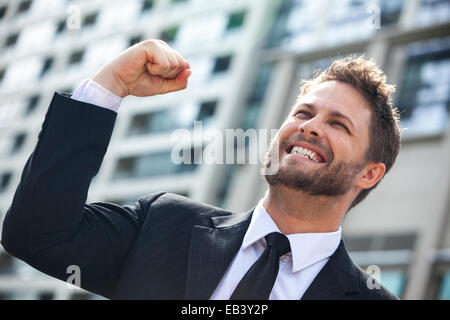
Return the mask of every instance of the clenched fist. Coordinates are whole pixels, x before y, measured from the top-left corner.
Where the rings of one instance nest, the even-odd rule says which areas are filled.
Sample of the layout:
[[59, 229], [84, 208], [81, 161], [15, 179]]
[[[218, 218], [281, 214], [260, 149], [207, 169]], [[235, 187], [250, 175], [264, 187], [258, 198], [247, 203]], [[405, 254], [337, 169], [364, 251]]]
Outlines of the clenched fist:
[[147, 40], [130, 47], [113, 60], [106, 65], [94, 76], [93, 80], [118, 96], [123, 97], [130, 95], [144, 97], [167, 93], [187, 88], [188, 78], [191, 74], [190, 65], [181, 55], [167, 45], [164, 41], [158, 40]]

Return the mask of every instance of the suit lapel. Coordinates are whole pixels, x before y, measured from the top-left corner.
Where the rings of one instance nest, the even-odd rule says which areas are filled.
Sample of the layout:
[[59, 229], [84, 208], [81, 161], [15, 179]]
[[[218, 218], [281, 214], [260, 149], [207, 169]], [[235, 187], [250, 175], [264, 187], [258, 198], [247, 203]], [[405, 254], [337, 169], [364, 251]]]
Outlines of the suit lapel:
[[213, 228], [202, 226], [194, 226], [192, 231], [188, 263], [186, 293], [186, 298], [191, 299], [204, 300], [209, 299], [211, 295], [226, 271], [241, 245], [246, 231], [247, 231], [253, 209], [248, 212], [241, 214], [235, 214], [224, 216], [220, 216], [211, 218]]
[[341, 300], [349, 298], [348, 294], [354, 294], [360, 292], [360, 279], [358, 275], [357, 267], [352, 262], [345, 248], [343, 240], [341, 240], [340, 244], [325, 266], [321, 270], [305, 293], [301, 299], [304, 300], [327, 300], [325, 299]]

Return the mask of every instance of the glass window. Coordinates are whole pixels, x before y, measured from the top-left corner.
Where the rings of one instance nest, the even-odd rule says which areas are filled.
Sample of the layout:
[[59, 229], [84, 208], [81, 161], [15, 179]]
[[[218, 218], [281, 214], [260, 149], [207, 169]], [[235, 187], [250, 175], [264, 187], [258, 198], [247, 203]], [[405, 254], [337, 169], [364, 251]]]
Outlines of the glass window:
[[243, 25], [245, 19], [246, 13], [246, 11], [240, 11], [238, 12], [237, 12], [230, 14], [228, 18], [228, 22], [226, 28], [228, 31], [231, 30], [239, 28]]
[[40, 77], [42, 77], [46, 74], [48, 73], [51, 68], [53, 64], [54, 58], [52, 57], [47, 57], [44, 61], [44, 62], [40, 75]]
[[0, 253], [0, 274], [2, 275], [6, 274], [10, 274], [14, 272], [14, 261], [12, 256], [8, 254], [2, 253]]
[[29, 98], [29, 99], [25, 109], [25, 115], [29, 115], [30, 114], [36, 109], [38, 105], [40, 100], [40, 96], [38, 95], [34, 95]]
[[6, 14], [7, 10], [7, 6], [5, 5], [3, 6], [1, 6], [0, 9], [0, 19], [1, 21]]
[[256, 128], [258, 120], [261, 107], [266, 95], [268, 85], [272, 74], [273, 66], [270, 62], [261, 66], [258, 71], [254, 83], [247, 99], [246, 108], [244, 112], [243, 121], [242, 125], [244, 130], [251, 128]]
[[17, 14], [21, 14], [28, 11], [30, 9], [32, 2], [31, 0], [25, 0], [20, 3], [17, 9]]
[[139, 34], [140, 35], [137, 35], [133, 36], [129, 39], [128, 44], [129, 47], [141, 42], [142, 40], [143, 42], [143, 36]]
[[194, 120], [202, 121], [204, 126], [208, 126], [212, 124], [217, 104], [217, 100], [212, 101], [207, 101], [200, 104], [192, 102], [187, 102], [180, 106], [168, 108], [162, 110], [136, 115], [132, 118], [128, 134], [131, 135], [150, 134], [167, 132], [181, 128], [188, 129], [193, 128]]
[[317, 40], [316, 33], [320, 24], [318, 17], [322, 17], [323, 8], [327, 4], [326, 0], [309, 1], [303, 0], [283, 0], [281, 3], [270, 31], [267, 42], [268, 47], [279, 46], [288, 50], [305, 51], [313, 46]]
[[71, 54], [69, 58], [69, 64], [72, 65], [80, 63], [83, 59], [84, 54], [84, 50], [82, 48], [81, 50], [77, 50], [71, 53]]
[[330, 9], [330, 16], [324, 37], [326, 45], [338, 45], [344, 42], [349, 42], [370, 37], [376, 33], [376, 24], [372, 29], [368, 24], [372, 14], [366, 12], [370, 3], [366, 0], [353, 1], [351, 0], [338, 0], [336, 1], [332, 1], [332, 6]]
[[24, 133], [18, 133], [13, 139], [12, 145], [11, 147], [10, 154], [14, 154], [20, 150], [24, 144], [26, 138], [26, 134]]
[[378, 0], [380, 6], [381, 12], [381, 26], [389, 25], [397, 23], [404, 5], [404, 0]]
[[191, 149], [186, 151], [185, 155], [189, 156], [191, 164], [185, 164], [183, 163], [179, 165], [174, 164], [171, 159], [171, 152], [162, 152], [130, 157], [119, 159], [114, 176], [115, 179], [153, 177], [171, 175], [194, 171], [197, 165], [193, 163], [195, 149]]
[[6, 71], [5, 68], [0, 68], [0, 83], [1, 83], [4, 77]]
[[399, 270], [384, 270], [381, 267], [380, 281], [383, 286], [384, 286], [394, 294], [398, 297], [402, 297], [404, 290], [406, 279], [405, 273], [403, 271]]
[[178, 26], [173, 26], [162, 31], [160, 37], [160, 39], [164, 41], [169, 44], [170, 44], [175, 41], [178, 31]]
[[199, 112], [196, 120], [202, 122], [203, 127], [207, 127], [211, 125], [213, 119], [216, 111], [216, 109], [218, 102], [217, 100], [212, 100], [214, 101], [209, 101], [201, 103]]
[[93, 12], [95, 13], [88, 14], [88, 15], [84, 17], [83, 22], [83, 27], [93, 26], [96, 22], [97, 20], [98, 12]]
[[7, 172], [0, 175], [0, 192], [2, 192], [6, 190], [9, 185], [10, 182], [12, 177], [12, 173], [11, 172]]
[[147, 11], [152, 9], [154, 4], [154, 0], [145, 0], [142, 2], [142, 6], [141, 11]]
[[396, 101], [397, 106], [401, 112], [401, 118], [404, 136], [409, 136], [433, 134], [439, 134], [446, 128], [450, 103], [450, 37], [447, 38], [431, 40], [409, 44], [406, 48], [406, 61], [399, 91]]
[[57, 24], [55, 34], [58, 35], [64, 32], [66, 28], [66, 19], [64, 19], [57, 22]]
[[442, 280], [442, 284], [441, 284], [439, 292], [438, 299], [443, 300], [450, 300], [450, 271], [448, 272], [446, 272]]
[[17, 42], [19, 37], [19, 33], [15, 33], [8, 35], [8, 36], [5, 41], [5, 47], [11, 47], [15, 46]]
[[429, 25], [443, 23], [450, 21], [450, 2], [447, 0], [420, 0], [420, 7], [416, 11], [416, 17], [415, 22], [420, 25]]
[[225, 55], [227, 56], [216, 57], [214, 66], [212, 72], [214, 74], [216, 74], [224, 72], [228, 70], [230, 66], [232, 60], [232, 56], [230, 55]]

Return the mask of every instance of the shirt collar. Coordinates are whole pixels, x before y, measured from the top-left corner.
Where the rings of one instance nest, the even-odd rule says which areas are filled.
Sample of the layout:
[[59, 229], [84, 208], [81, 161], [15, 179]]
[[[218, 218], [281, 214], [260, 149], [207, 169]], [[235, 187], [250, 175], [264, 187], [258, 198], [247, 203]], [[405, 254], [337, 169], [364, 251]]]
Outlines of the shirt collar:
[[[297, 272], [322, 260], [331, 256], [340, 244], [342, 228], [341, 225], [337, 231], [325, 233], [300, 233], [287, 235], [291, 246], [292, 266], [292, 272]], [[263, 206], [263, 199], [261, 199], [254, 210], [249, 227], [244, 237], [242, 248], [245, 249], [272, 232], [281, 232]]]

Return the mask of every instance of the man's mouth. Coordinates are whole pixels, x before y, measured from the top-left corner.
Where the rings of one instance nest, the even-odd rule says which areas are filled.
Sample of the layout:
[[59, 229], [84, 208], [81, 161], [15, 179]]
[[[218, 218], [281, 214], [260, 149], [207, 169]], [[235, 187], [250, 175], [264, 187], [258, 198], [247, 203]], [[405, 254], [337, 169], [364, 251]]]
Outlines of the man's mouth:
[[313, 146], [306, 143], [301, 142], [299, 143], [293, 144], [289, 146], [285, 151], [289, 154], [295, 154], [310, 160], [316, 163], [323, 163], [327, 162], [327, 159], [325, 155], [319, 150]]

